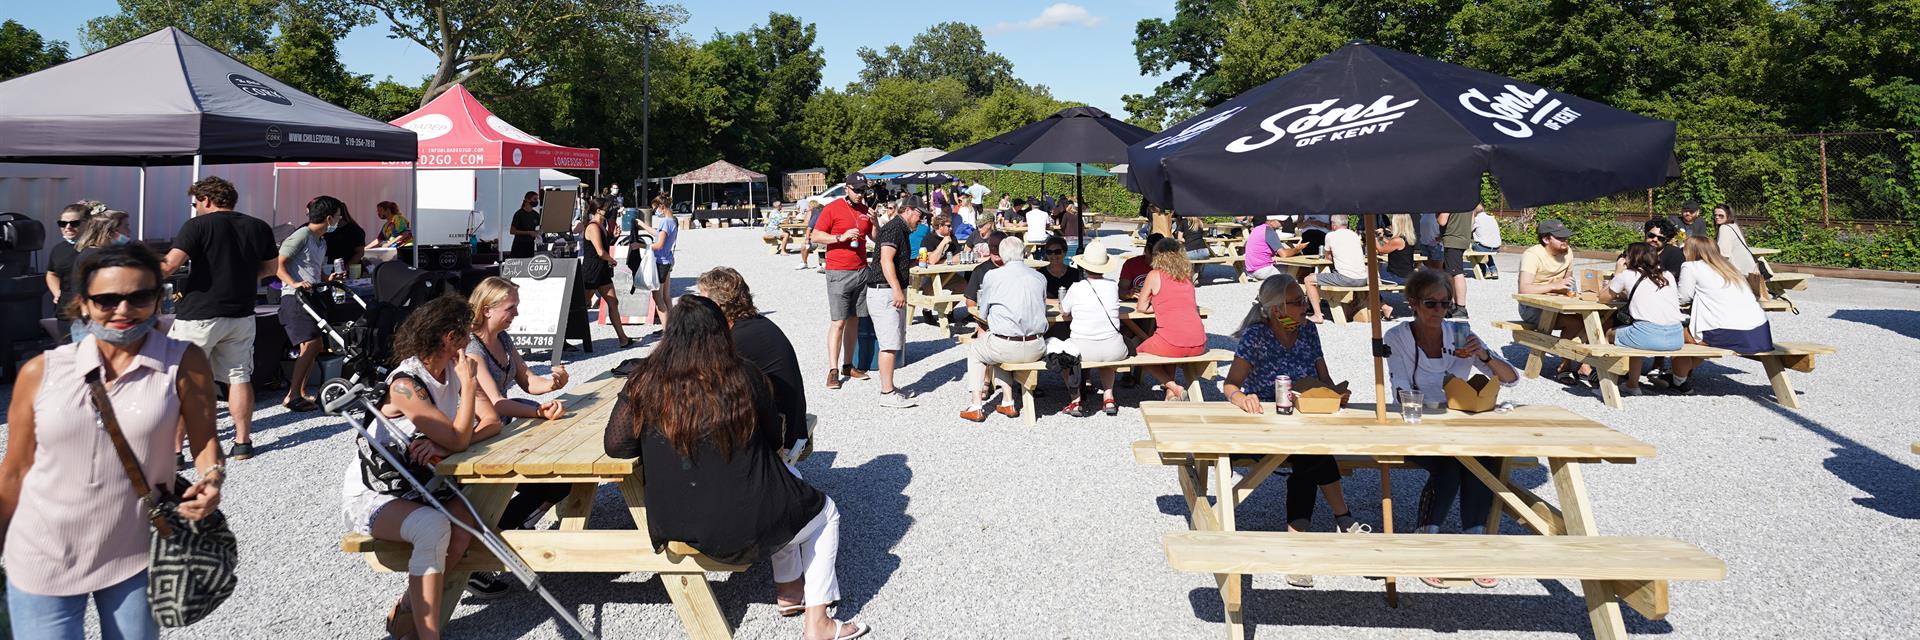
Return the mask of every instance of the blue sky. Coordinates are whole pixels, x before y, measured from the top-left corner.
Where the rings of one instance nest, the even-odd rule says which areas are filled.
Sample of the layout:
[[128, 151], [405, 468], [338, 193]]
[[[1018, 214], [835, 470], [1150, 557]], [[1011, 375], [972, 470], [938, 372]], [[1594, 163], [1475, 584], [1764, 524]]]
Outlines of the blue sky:
[[[860, 68], [854, 51], [862, 45], [879, 49], [890, 43], [904, 44], [933, 24], [948, 21], [970, 22], [986, 31], [988, 46], [1011, 60], [1016, 75], [1028, 82], [1047, 85], [1058, 98], [1085, 102], [1122, 116], [1121, 94], [1149, 93], [1158, 80], [1140, 76], [1132, 45], [1135, 22], [1146, 17], [1171, 18], [1174, 0], [1121, 0], [1061, 2], [1050, 0], [978, 0], [905, 8], [846, 2], [781, 2], [765, 0], [686, 0], [688, 20], [680, 31], [703, 41], [716, 31], [735, 32], [763, 22], [770, 11], [786, 12], [819, 26], [816, 44], [824, 50], [827, 64], [822, 76], [825, 86], [839, 87], [855, 78]], [[342, 60], [351, 71], [412, 81], [430, 74], [436, 59], [423, 48], [406, 41], [387, 39], [384, 25], [360, 28], [341, 41]], [[76, 55], [79, 28], [90, 18], [118, 12], [115, 0], [62, 0], [58, 2], [8, 2], [7, 18], [17, 20], [48, 38], [68, 41]]]

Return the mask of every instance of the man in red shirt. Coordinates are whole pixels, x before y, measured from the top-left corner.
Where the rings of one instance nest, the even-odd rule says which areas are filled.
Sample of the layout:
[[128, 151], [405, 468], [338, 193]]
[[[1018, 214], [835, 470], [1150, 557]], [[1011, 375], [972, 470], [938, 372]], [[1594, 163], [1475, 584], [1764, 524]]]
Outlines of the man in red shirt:
[[813, 242], [827, 246], [824, 262], [829, 308], [828, 355], [830, 364], [838, 362], [839, 366], [831, 368], [827, 377], [827, 389], [840, 389], [842, 376], [865, 380], [869, 376], [852, 366], [854, 347], [857, 340], [858, 314], [865, 306], [866, 258], [873, 222], [865, 201], [872, 185], [864, 175], [852, 172], [845, 179], [846, 197], [828, 204], [822, 211], [811, 230], [810, 238]]

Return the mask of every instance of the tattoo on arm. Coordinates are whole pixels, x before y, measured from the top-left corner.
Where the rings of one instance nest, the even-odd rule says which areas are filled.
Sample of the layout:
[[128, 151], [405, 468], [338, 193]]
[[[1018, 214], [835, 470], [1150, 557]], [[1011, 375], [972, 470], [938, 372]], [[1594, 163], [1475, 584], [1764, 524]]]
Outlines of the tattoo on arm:
[[397, 381], [391, 385], [390, 389], [394, 395], [411, 399], [416, 398], [419, 394], [416, 384], [409, 380], [402, 379]]

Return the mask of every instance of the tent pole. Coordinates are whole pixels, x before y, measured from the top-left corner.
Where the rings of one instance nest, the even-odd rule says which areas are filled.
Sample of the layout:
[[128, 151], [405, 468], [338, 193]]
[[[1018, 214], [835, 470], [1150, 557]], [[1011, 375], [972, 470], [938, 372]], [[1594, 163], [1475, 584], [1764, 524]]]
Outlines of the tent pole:
[[273, 170], [273, 202], [270, 213], [276, 222], [279, 220], [277, 213], [278, 199], [280, 184], [280, 169], [276, 166]]
[[197, 182], [201, 179], [203, 158], [201, 154], [197, 154], [193, 157], [192, 172], [192, 178], [193, 182]]
[[1385, 346], [1382, 337], [1382, 324], [1380, 309], [1380, 268], [1377, 256], [1377, 245], [1375, 240], [1376, 214], [1362, 214], [1364, 231], [1362, 235], [1369, 275], [1368, 284], [1369, 314], [1373, 356], [1373, 368], [1376, 394], [1375, 413], [1376, 422], [1385, 424], [1387, 396], [1384, 368]]
[[[409, 212], [415, 217], [409, 231], [415, 235], [412, 244], [413, 261], [412, 266], [417, 269], [420, 264], [420, 239], [415, 231], [417, 228], [419, 212], [418, 207], [418, 184], [417, 179], [418, 173], [417, 160], [409, 162], [410, 178], [409, 186], [410, 198], [410, 205]], [[396, 259], [399, 252], [396, 248]]]
[[140, 198], [136, 198], [137, 202], [136, 207], [140, 213], [140, 229], [137, 230], [140, 235], [140, 240], [146, 240], [146, 164], [143, 160], [140, 164]]

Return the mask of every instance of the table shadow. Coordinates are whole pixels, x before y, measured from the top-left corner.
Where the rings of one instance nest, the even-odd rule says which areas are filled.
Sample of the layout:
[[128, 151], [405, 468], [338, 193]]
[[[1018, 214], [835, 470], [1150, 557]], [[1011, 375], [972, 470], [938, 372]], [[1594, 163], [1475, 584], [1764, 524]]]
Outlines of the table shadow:
[[[1292, 627], [1301, 630], [1330, 626], [1387, 629], [1421, 629], [1444, 633], [1483, 631], [1514, 631], [1544, 633], [1567, 633], [1590, 638], [1592, 634], [1582, 595], [1556, 580], [1538, 580], [1550, 593], [1543, 595], [1487, 593], [1477, 589], [1433, 591], [1409, 577], [1400, 578], [1400, 607], [1387, 608], [1382, 585], [1377, 591], [1349, 591], [1247, 588], [1243, 590], [1244, 620], [1251, 638], [1260, 637], [1257, 626]], [[1206, 587], [1190, 590], [1189, 599], [1197, 618], [1212, 623], [1223, 623], [1223, 606], [1216, 588]], [[1669, 622], [1648, 620], [1629, 608], [1621, 607], [1629, 634], [1668, 634], [1675, 631]]]
[[1783, 407], [1769, 399], [1752, 398], [1756, 404], [1833, 443], [1832, 456], [1823, 462], [1823, 466], [1837, 478], [1866, 493], [1868, 497], [1851, 499], [1855, 504], [1897, 518], [1911, 520], [1920, 519], [1920, 496], [1911, 489], [1920, 478], [1920, 471], [1841, 434], [1797, 411]]
[[1830, 318], [1875, 326], [1901, 335], [1911, 339], [1920, 340], [1920, 311], [1909, 309], [1839, 309], [1830, 314]]

